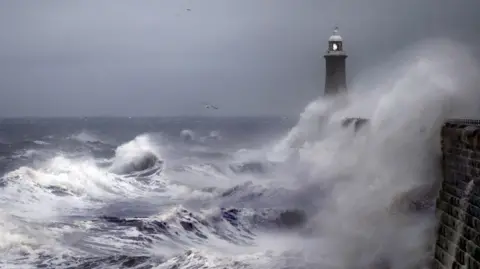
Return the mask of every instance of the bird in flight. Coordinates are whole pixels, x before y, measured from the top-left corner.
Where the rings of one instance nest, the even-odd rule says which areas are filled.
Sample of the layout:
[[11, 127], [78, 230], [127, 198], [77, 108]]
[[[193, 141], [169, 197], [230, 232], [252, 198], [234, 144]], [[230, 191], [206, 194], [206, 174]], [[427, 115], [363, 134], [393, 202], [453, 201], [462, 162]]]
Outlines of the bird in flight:
[[216, 106], [206, 103], [205, 102], [204, 107], [207, 109], [213, 109], [217, 110], [220, 109]]

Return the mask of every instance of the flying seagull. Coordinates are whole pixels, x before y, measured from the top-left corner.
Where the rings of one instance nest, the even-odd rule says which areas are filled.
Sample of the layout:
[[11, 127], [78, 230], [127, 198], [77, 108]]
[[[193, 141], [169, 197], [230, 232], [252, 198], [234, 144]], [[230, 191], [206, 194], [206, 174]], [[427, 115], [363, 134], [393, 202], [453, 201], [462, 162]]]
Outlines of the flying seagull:
[[209, 104], [204, 104], [204, 107], [207, 109], [213, 109], [218, 110], [219, 108], [213, 105]]

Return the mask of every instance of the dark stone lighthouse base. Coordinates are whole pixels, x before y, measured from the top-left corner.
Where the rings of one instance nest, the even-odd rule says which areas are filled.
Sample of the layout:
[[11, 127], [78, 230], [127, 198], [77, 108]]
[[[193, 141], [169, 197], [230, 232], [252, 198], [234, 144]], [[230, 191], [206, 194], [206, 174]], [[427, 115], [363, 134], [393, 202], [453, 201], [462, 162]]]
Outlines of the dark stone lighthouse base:
[[346, 118], [342, 121], [342, 125], [343, 127], [354, 126], [354, 130], [357, 131], [369, 122], [369, 120], [365, 118], [360, 118], [348, 117], [350, 118]]

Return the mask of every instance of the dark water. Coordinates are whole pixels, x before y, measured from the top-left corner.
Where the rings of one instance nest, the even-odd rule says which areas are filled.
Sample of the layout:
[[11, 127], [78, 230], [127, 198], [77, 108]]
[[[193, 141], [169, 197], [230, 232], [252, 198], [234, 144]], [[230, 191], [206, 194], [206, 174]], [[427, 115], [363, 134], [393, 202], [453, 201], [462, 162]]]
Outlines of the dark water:
[[[253, 147], [265, 144], [282, 135], [295, 123], [293, 119], [273, 118], [173, 118], [74, 118], [34, 119], [30, 118], [12, 119], [0, 119], [0, 158], [8, 160], [0, 162], [2, 168], [1, 172], [5, 172], [5, 166], [18, 166], [18, 163], [10, 161], [18, 152], [35, 149], [83, 153], [84, 150], [97, 157], [109, 157], [117, 146], [127, 142], [142, 134], [148, 134], [169, 143], [183, 143], [186, 139], [181, 135], [182, 131], [192, 131], [194, 136], [189, 146], [204, 146], [220, 150], [225, 149], [239, 149], [243, 147]], [[27, 157], [22, 155], [20, 159], [24, 159]], [[220, 140], [214, 137], [219, 136]]]
[[280, 188], [269, 188], [259, 184], [264, 178], [275, 179], [276, 162], [267, 161], [263, 150], [283, 137], [295, 123], [292, 119], [271, 118], [79, 118], [75, 119], [4, 119], [0, 121], [0, 250], [2, 254], [1, 268], [248, 268], [258, 268], [246, 258], [232, 259], [237, 254], [253, 252], [259, 234], [283, 233], [302, 224], [306, 217], [304, 212], [288, 206], [288, 199], [302, 201], [302, 194], [292, 194]]

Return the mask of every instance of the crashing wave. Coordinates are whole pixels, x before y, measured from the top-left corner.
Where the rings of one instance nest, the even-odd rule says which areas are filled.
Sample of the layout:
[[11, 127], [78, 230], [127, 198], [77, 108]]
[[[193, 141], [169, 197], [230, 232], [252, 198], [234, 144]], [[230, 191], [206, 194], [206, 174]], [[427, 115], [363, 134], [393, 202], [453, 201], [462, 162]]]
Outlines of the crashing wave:
[[194, 141], [195, 139], [195, 133], [191, 130], [187, 129], [180, 131], [180, 137], [181, 137], [183, 141], [187, 142], [190, 141]]
[[128, 174], [136, 172], [144, 171], [155, 168], [160, 169], [163, 161], [160, 157], [157, 146], [148, 135], [142, 135], [135, 138], [135, 139], [120, 146], [116, 149], [114, 158], [110, 169], [113, 173], [120, 174]]

